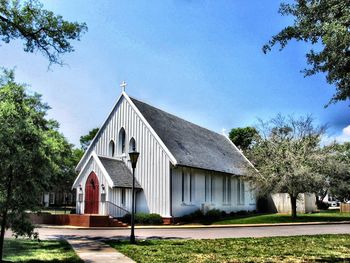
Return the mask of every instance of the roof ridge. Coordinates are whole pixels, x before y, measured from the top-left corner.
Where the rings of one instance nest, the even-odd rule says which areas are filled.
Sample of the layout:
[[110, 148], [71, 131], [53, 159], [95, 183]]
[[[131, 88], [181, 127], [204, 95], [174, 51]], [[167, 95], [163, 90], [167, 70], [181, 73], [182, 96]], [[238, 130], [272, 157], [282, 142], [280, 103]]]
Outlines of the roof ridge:
[[[136, 101], [147, 105], [148, 106], [160, 111], [161, 111], [178, 119], [186, 122], [192, 125], [194, 125], [200, 128], [216, 134], [222, 136], [226, 138], [226, 136], [215, 131], [209, 129], [205, 127], [199, 125], [195, 123], [189, 121], [174, 114], [170, 113], [166, 111], [156, 107], [145, 102], [130, 96], [129, 96], [131, 100], [136, 100]], [[136, 106], [137, 108], [137, 105]]]

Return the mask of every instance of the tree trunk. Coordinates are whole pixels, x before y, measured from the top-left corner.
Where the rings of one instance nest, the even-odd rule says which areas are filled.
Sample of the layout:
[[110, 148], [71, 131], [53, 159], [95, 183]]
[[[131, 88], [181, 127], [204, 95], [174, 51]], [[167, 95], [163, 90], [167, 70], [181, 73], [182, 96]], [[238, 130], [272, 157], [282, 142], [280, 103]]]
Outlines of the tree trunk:
[[291, 212], [292, 217], [294, 220], [297, 216], [297, 196], [296, 196], [290, 194], [291, 206], [292, 211]]
[[5, 232], [7, 217], [7, 210], [5, 207], [2, 217], [1, 226], [0, 243], [0, 262], [3, 262], [3, 255], [4, 239]]
[[7, 221], [7, 218], [10, 200], [11, 196], [12, 188], [12, 176], [11, 176], [8, 183], [7, 188], [7, 193], [6, 198], [5, 205], [3, 209], [1, 225], [0, 240], [0, 262], [3, 262], [3, 256], [4, 238]]

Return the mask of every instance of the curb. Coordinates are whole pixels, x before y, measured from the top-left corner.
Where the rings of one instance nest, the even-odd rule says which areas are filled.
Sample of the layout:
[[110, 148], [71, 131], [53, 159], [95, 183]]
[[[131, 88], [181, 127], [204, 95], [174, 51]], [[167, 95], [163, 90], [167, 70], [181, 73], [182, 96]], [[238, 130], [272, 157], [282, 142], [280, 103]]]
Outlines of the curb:
[[[283, 223], [261, 224], [241, 224], [219, 225], [175, 225], [163, 226], [165, 225], [157, 226], [135, 226], [135, 229], [196, 229], [219, 228], [233, 228], [256, 227], [265, 227], [288, 226], [292, 226], [315, 225], [335, 225], [350, 224], [350, 221], [337, 221], [333, 222], [307, 222], [287, 223]], [[83, 227], [79, 226], [61, 225], [63, 226], [55, 225], [45, 225], [41, 224], [36, 226], [39, 228], [62, 229], [90, 230], [125, 230], [130, 229], [130, 226], [126, 227]]]

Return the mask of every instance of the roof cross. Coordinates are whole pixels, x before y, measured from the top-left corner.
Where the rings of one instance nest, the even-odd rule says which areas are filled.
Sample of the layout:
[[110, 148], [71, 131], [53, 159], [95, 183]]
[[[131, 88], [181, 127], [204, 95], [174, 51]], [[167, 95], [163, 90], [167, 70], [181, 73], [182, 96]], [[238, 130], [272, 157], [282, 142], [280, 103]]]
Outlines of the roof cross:
[[120, 84], [121, 89], [122, 87], [122, 92], [125, 92], [125, 87], [126, 89], [127, 83], [125, 81], [121, 81], [123, 82]]

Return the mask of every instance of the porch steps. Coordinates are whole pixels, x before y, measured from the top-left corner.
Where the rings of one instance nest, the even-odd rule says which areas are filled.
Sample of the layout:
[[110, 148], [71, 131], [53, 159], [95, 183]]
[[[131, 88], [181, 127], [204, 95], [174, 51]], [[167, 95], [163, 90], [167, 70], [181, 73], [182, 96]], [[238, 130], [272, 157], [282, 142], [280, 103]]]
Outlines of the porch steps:
[[114, 227], [126, 227], [129, 225], [127, 224], [122, 222], [115, 218], [111, 217], [109, 217], [109, 226]]

